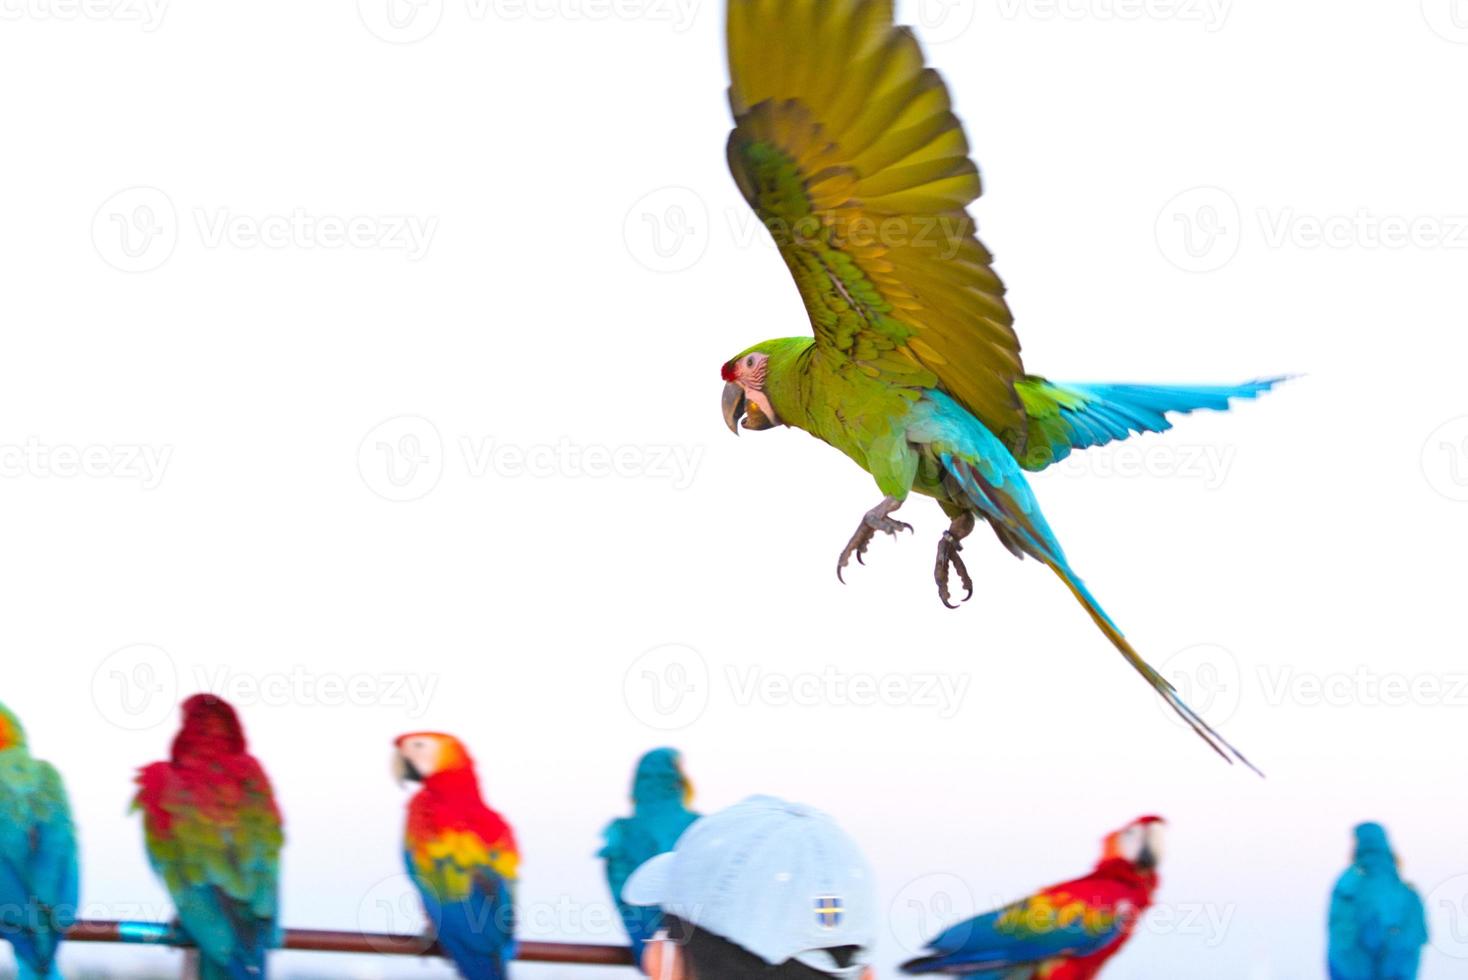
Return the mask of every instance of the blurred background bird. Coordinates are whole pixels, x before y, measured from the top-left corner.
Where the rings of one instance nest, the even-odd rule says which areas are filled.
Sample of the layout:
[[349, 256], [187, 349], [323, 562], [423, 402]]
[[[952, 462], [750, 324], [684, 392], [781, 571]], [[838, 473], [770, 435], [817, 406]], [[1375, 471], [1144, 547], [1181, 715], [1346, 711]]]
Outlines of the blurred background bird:
[[1429, 939], [1422, 900], [1414, 888], [1401, 879], [1398, 860], [1393, 852], [1385, 829], [1377, 823], [1364, 823], [1355, 828], [1355, 851], [1352, 865], [1340, 877], [1333, 892], [1329, 916], [1329, 968], [1331, 980], [1413, 980], [1417, 977], [1421, 949]]
[[941, 974], [981, 980], [1091, 980], [1126, 943], [1143, 913], [1150, 907], [1158, 884], [1157, 868], [1161, 858], [1163, 821], [1154, 815], [1139, 819], [1104, 839], [1102, 858], [1089, 876], [1049, 888], [998, 911], [956, 925], [929, 943], [930, 954], [903, 964], [903, 971], [910, 974]]
[[4, 706], [0, 704], [0, 934], [11, 943], [18, 964], [18, 980], [60, 980], [54, 963], [63, 933], [75, 918], [79, 896], [77, 844], [68, 798], [60, 776], [50, 764], [31, 757], [20, 721]]
[[634, 810], [632, 817], [614, 819], [604, 831], [604, 846], [598, 855], [604, 860], [607, 882], [629, 936], [636, 964], [641, 964], [644, 944], [661, 928], [662, 918], [658, 909], [632, 906], [622, 900], [622, 889], [632, 872], [652, 858], [672, 850], [681, 835], [700, 816], [688, 807], [693, 798], [693, 786], [684, 773], [680, 753], [669, 747], [646, 752], [636, 767], [631, 794]]
[[284, 839], [282, 818], [269, 780], [260, 763], [248, 753], [245, 735], [235, 710], [220, 697], [204, 694], [191, 697], [182, 706], [183, 724], [173, 742], [169, 760], [152, 764], [140, 770], [134, 808], [142, 813], [147, 855], [175, 904], [179, 925], [198, 948], [200, 980], [250, 980], [267, 976], [267, 950], [279, 944], [279, 870]]
[[400, 783], [413, 782], [421, 785], [409, 804], [405, 832], [405, 860], [439, 944], [466, 980], [504, 980], [508, 963], [515, 956], [515, 886], [518, 876], [519, 852], [509, 823], [484, 802], [472, 758], [459, 739], [442, 733], [422, 732], [401, 736], [395, 743], [394, 771]]
[[981, 193], [979, 174], [942, 77], [927, 67], [913, 32], [894, 26], [892, 0], [728, 0], [727, 32], [731, 107], [736, 122], [726, 150], [734, 181], [775, 242], [794, 280], [814, 334], [756, 343], [722, 365], [723, 414], [731, 431], [798, 427], [844, 453], [873, 477], [882, 498], [862, 519], [837, 561], [838, 578], [853, 558], [860, 562], [876, 535], [913, 530], [892, 517], [914, 491], [935, 498], [951, 523], [938, 544], [933, 573], [941, 602], [956, 609], [949, 580], [955, 573], [969, 599], [975, 587], [961, 555], [964, 540], [985, 523], [1012, 555], [1037, 559], [1057, 575], [1119, 652], [1196, 732], [1225, 758], [1248, 762], [1186, 705], [1168, 681], [1142, 659], [1072, 568], [1025, 477], [1074, 451], [1172, 427], [1167, 414], [1228, 408], [1231, 400], [1257, 397], [1282, 379], [1219, 386], [1058, 384], [1026, 372], [1002, 283], [966, 209]]

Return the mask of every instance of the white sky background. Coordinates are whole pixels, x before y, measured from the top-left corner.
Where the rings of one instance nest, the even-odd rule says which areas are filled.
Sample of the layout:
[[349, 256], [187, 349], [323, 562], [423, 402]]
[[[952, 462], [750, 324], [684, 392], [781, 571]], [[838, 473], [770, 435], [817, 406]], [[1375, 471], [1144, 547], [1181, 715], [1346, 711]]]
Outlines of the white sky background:
[[[1166, 716], [1056, 581], [979, 533], [966, 553], [981, 592], [960, 614], [940, 608], [930, 578], [941, 513], [920, 499], [903, 511], [918, 536], [878, 541], [843, 589], [832, 574], [837, 553], [878, 492], [846, 459], [795, 431], [730, 437], [718, 416], [719, 364], [754, 341], [807, 329], [779, 257], [753, 231], [726, 170], [722, 4], [628, 3], [646, 16], [592, 16], [573, 0], [533, 0], [532, 9], [443, 0], [395, 35], [369, 0], [365, 20], [406, 44], [376, 37], [351, 3], [171, 4], [149, 31], [120, 0], [98, 21], [37, 0], [7, 0], [0, 38], [5, 133], [0, 516], [6, 631], [3, 697], [67, 777], [84, 838], [84, 896], [93, 915], [167, 914], [127, 810], [132, 770], [167, 751], [175, 697], [218, 682], [236, 700], [289, 818], [283, 900], [290, 925], [414, 929], [396, 852], [404, 796], [388, 779], [389, 740], [406, 729], [448, 728], [472, 745], [490, 798], [517, 826], [525, 858], [521, 900], [537, 936], [608, 942], [597, 844], [642, 749], [679, 744], [708, 810], [760, 791], [793, 796], [833, 811], [868, 850], [893, 915], [878, 957], [885, 973], [943, 919], [1088, 870], [1101, 834], [1146, 811], [1172, 820], [1159, 914], [1108, 972], [1109, 979], [1291, 980], [1322, 975], [1324, 904], [1359, 818], [1384, 820], [1437, 915], [1426, 980], [1460, 976], [1468, 947], [1462, 550], [1468, 542], [1468, 404], [1462, 283], [1468, 247], [1462, 95], [1468, 72], [1468, 15], [1441, 2], [1133, 5], [1121, 0], [1002, 0], [927, 9], [930, 58], [948, 79], [988, 185], [975, 216], [1008, 284], [1031, 369], [1067, 380], [1236, 381], [1282, 371], [1309, 375], [1264, 401], [1075, 462], [1034, 482], [1069, 556], [1141, 650], [1176, 676], [1270, 779], [1227, 768]], [[800, 703], [745, 691], [750, 667], [775, 683], [814, 676], [915, 686], [935, 677], [963, 691], [953, 717], [923, 698], [870, 706], [824, 688]], [[66, 964], [169, 965], [168, 955], [72, 946]], [[353, 977], [445, 976], [443, 968], [370, 959]], [[320, 247], [321, 223], [362, 217], [353, 245]], [[340, 961], [292, 955], [278, 969], [341, 976]], [[129, 446], [168, 456], [160, 477], [128, 464]], [[654, 703], [644, 670], [694, 689]], [[92, 475], [67, 475], [67, 450], [90, 448]], [[146, 206], [163, 234], [120, 233]], [[597, 976], [570, 968], [516, 970], [524, 978]], [[1414, 222], [1415, 243], [1383, 246], [1402, 222]], [[393, 228], [406, 215], [421, 234], [414, 248]], [[346, 706], [319, 684], [360, 685]], [[588, 474], [613, 449], [621, 472]]]

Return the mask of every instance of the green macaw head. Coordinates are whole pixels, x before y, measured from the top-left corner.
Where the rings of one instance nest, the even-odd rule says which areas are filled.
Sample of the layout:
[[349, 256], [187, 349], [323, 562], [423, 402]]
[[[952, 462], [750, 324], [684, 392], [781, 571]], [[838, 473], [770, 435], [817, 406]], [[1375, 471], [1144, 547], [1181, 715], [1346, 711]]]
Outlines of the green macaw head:
[[773, 407], [769, 393], [772, 386], [777, 385], [787, 369], [802, 352], [811, 346], [812, 340], [807, 337], [765, 341], [742, 352], [722, 365], [721, 376], [725, 383], [722, 401], [724, 419], [731, 431], [738, 436], [740, 426], [751, 431], [765, 430], [785, 424]]

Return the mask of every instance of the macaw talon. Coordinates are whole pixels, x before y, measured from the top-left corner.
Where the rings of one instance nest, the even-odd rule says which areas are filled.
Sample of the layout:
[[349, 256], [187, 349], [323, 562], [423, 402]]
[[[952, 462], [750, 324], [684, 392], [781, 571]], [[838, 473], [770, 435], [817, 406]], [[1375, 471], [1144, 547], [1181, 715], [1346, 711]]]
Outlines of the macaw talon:
[[944, 532], [939, 544], [935, 566], [935, 576], [940, 598], [945, 606], [950, 609], [959, 609], [960, 605], [953, 602], [949, 588], [949, 567], [956, 571], [965, 589], [966, 593], [961, 602], [966, 602], [972, 599], [974, 592], [974, 586], [965, 564], [959, 554], [963, 550], [961, 539], [950, 530]]
[[840, 557], [837, 570], [838, 580], [845, 585], [843, 571], [854, 556], [860, 565], [865, 565], [863, 556], [878, 531], [895, 537], [902, 531], [915, 532], [911, 525], [892, 519], [889, 515], [895, 511], [902, 505], [902, 501], [890, 497], [865, 514], [861, 524], [851, 538]]

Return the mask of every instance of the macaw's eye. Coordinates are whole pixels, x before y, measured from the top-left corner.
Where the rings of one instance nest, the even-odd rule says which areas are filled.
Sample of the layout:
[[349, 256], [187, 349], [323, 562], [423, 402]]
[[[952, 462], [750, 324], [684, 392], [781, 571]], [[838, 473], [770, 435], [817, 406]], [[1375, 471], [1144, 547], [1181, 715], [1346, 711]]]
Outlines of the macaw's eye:
[[753, 367], [755, 360], [753, 356], [749, 356], [746, 361], [746, 367]]

